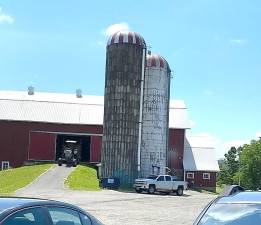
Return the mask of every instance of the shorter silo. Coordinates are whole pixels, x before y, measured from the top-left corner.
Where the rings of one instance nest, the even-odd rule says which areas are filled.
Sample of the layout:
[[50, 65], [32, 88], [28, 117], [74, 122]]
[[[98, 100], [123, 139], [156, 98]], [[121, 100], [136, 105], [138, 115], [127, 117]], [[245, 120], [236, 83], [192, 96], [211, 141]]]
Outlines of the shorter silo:
[[169, 103], [170, 81], [170, 70], [169, 66], [167, 62], [164, 58], [156, 54], [151, 55], [147, 55], [144, 85], [144, 94], [143, 115], [142, 124], [141, 155], [141, 167], [140, 176], [145, 177], [152, 174], [164, 174], [166, 167], [166, 161], [168, 145], [169, 111]]

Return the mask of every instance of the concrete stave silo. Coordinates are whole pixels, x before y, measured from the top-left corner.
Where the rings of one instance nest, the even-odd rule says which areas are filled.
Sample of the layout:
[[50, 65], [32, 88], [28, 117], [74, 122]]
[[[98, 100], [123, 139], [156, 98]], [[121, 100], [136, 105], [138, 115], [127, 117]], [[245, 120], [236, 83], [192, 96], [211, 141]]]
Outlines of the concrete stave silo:
[[105, 89], [104, 112], [104, 121], [102, 151], [102, 177], [119, 177], [122, 185], [131, 185], [133, 181], [138, 175], [138, 170], [139, 156], [138, 158], [139, 133], [141, 133], [141, 125], [140, 120], [142, 111], [140, 107], [142, 104], [142, 73], [144, 77], [146, 44], [143, 38], [138, 34], [134, 32], [117, 32], [109, 38], [107, 45], [106, 60]]
[[169, 66], [167, 62], [164, 58], [159, 55], [155, 54], [156, 55], [147, 55], [144, 86], [144, 95], [143, 114], [142, 127], [141, 150], [141, 169], [140, 176], [145, 177], [152, 174], [165, 174], [165, 171], [167, 163], [168, 135], [169, 119], [169, 103], [170, 81], [170, 70]]

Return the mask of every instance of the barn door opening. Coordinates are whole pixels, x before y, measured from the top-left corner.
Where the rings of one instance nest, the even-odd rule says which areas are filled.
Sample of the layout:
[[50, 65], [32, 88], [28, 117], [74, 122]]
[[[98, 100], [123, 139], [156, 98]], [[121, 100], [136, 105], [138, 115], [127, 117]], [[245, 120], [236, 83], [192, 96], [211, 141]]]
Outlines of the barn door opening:
[[57, 134], [56, 145], [56, 160], [61, 157], [63, 156], [63, 152], [65, 148], [74, 148], [78, 149], [80, 162], [89, 162], [90, 160], [90, 145], [91, 141], [90, 136], [85, 136], [69, 135], [59, 134], [58, 136]]

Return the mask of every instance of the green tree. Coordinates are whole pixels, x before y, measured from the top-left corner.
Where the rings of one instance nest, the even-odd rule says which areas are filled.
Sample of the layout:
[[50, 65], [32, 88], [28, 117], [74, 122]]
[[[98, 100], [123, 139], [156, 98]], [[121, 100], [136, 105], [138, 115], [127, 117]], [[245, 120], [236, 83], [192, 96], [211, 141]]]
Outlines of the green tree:
[[220, 187], [223, 184], [230, 184], [231, 180], [231, 179], [228, 172], [227, 166], [224, 162], [223, 164], [219, 164], [220, 170], [218, 177], [218, 178], [217, 182]]
[[231, 147], [231, 149], [225, 155], [224, 154], [225, 158], [222, 164], [220, 164], [220, 170], [218, 183], [221, 184], [229, 184], [238, 183], [238, 178], [236, 175], [236, 174], [239, 170], [239, 154], [241, 154], [242, 150], [242, 149], [240, 146], [237, 150], [235, 147]]
[[241, 183], [245, 188], [254, 190], [257, 189], [261, 189], [261, 140], [260, 138], [258, 142], [254, 140], [248, 145], [244, 145], [242, 150], [240, 154], [240, 166], [239, 170], [236, 175], [240, 177], [241, 181]]

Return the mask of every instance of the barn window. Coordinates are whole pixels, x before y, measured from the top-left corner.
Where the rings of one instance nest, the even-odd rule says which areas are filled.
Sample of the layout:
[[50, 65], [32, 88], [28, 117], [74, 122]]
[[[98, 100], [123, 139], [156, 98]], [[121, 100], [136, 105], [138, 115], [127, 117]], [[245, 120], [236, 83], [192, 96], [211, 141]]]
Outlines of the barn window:
[[210, 178], [210, 173], [203, 173], [203, 179], [205, 180], [209, 180]]
[[187, 175], [187, 179], [194, 179], [194, 173], [190, 172], [188, 172]]
[[9, 161], [2, 161], [2, 168], [1, 166], [2, 170], [6, 170], [9, 169]]

